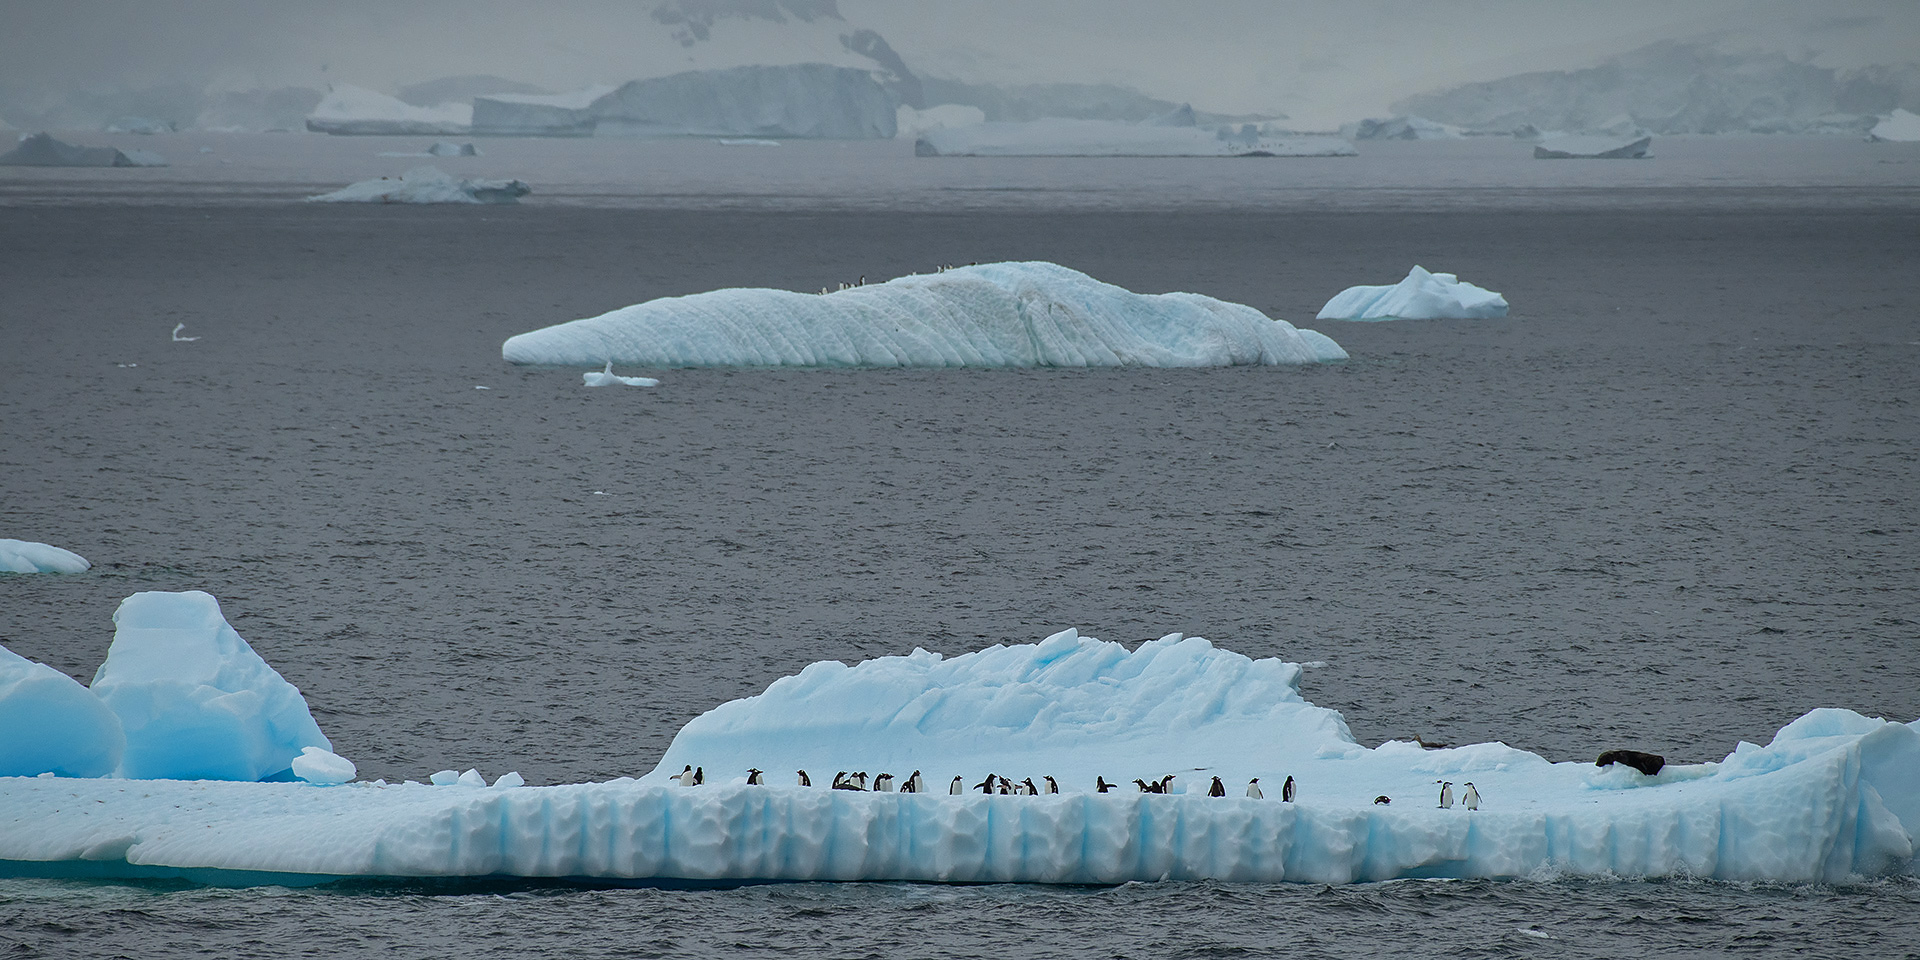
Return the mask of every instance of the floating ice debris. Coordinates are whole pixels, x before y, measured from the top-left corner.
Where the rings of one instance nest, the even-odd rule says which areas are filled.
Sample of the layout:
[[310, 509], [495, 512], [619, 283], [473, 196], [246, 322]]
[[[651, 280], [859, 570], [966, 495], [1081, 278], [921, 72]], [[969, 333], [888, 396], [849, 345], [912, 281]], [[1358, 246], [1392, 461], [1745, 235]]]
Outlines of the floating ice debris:
[[0, 647], [0, 777], [32, 777], [47, 773], [63, 777], [99, 777], [111, 774], [120, 762], [124, 741], [120, 721], [93, 693], [67, 675]]
[[603, 371], [595, 372], [591, 371], [583, 374], [584, 385], [588, 387], [598, 387], [618, 385], [649, 387], [657, 386], [660, 382], [655, 378], [618, 376], [612, 372], [613, 362], [609, 360]]
[[730, 289], [657, 300], [515, 336], [504, 343], [501, 355], [510, 362], [561, 365], [613, 361], [650, 366], [1166, 366], [1307, 363], [1346, 359], [1346, 353], [1328, 337], [1269, 318], [1253, 308], [1190, 293], [1139, 295], [1053, 263], [1029, 262], [962, 267], [819, 295], [767, 289]]
[[1416, 264], [1401, 283], [1393, 285], [1351, 287], [1330, 299], [1317, 316], [1318, 320], [1483, 319], [1506, 317], [1509, 306], [1502, 295], [1459, 280], [1454, 274], [1431, 273]]
[[1901, 108], [1895, 108], [1889, 116], [1878, 121], [1870, 132], [1869, 139], [1877, 141], [1900, 142], [1920, 142], [1920, 116]]
[[[1558, 763], [1495, 742], [1433, 751], [1399, 740], [1368, 749], [1353, 741], [1341, 716], [1299, 697], [1297, 665], [1249, 658], [1177, 634], [1130, 649], [1065, 631], [1037, 644], [1001, 646], [950, 658], [922, 651], [858, 663], [822, 662], [689, 722], [651, 774], [600, 783], [490, 790], [477, 770], [436, 772], [433, 787], [2, 778], [0, 791], [0, 871], [97, 876], [185, 876], [233, 882], [309, 882], [347, 876], [512, 876], [711, 880], [890, 880], [1104, 884], [1165, 878], [1333, 883], [1406, 877], [1525, 877], [1543, 870], [1591, 877], [1696, 877], [1743, 881], [1830, 882], [1911, 870], [1920, 815], [1920, 724], [1889, 723], [1843, 710], [1815, 710], [1785, 727], [1765, 746], [1743, 743], [1720, 764], [1670, 765], [1643, 783], [1593, 786], [1585, 759]], [[1014, 782], [1053, 776], [1064, 792], [1038, 796], [853, 791], [739, 782], [748, 768], [876, 773], [921, 770], [930, 784], [997, 774]], [[1374, 805], [1373, 796], [1426, 796], [1435, 777], [1478, 784], [1488, 801], [1478, 812], [1413, 803]], [[1212, 778], [1238, 785], [1253, 777], [1300, 784], [1296, 799], [1206, 796]], [[1123, 781], [1172, 778], [1171, 793], [1092, 792], [1097, 774]], [[681, 788], [670, 777], [686, 762], [705, 767], [710, 785]]]
[[778, 140], [762, 139], [719, 139], [718, 144], [725, 146], [779, 147], [782, 143]]
[[307, 130], [338, 135], [450, 135], [467, 133], [471, 127], [473, 108], [466, 104], [444, 104], [434, 107], [417, 107], [393, 97], [350, 85], [336, 84], [305, 119]]
[[398, 158], [413, 157], [476, 157], [482, 155], [473, 143], [459, 144], [440, 140], [423, 151], [413, 152], [400, 152], [392, 151], [380, 152], [377, 156]]
[[929, 130], [916, 141], [915, 150], [918, 156], [1066, 156], [1321, 157], [1355, 156], [1357, 152], [1350, 142], [1338, 137], [1263, 134], [1255, 126], [1215, 129], [1079, 119], [1050, 119], [1022, 122], [991, 122]]
[[526, 781], [518, 771], [512, 771], [498, 777], [493, 784], [493, 788], [514, 788], [524, 786]]
[[14, 539], [0, 538], [0, 573], [79, 573], [87, 571], [91, 565], [86, 559], [73, 552], [43, 543]]
[[473, 389], [480, 390], [490, 390], [491, 388], [487, 386], [481, 385], [475, 385]]
[[172, 332], [171, 339], [174, 342], [190, 342], [197, 341], [201, 337], [195, 336], [182, 336], [181, 333], [187, 325], [183, 322], [177, 324]]
[[1651, 137], [1644, 136], [1636, 139], [1625, 139], [1603, 136], [1569, 135], [1545, 139], [1534, 146], [1533, 154], [1536, 159], [1640, 159], [1649, 157]]
[[358, 182], [337, 191], [308, 198], [309, 202], [327, 202], [511, 204], [531, 192], [530, 187], [521, 180], [488, 180], [455, 178], [433, 166], [421, 166], [409, 170], [398, 179], [383, 178]]
[[1342, 129], [1342, 134], [1354, 140], [1426, 140], [1457, 139], [1463, 135], [1459, 129], [1416, 116], [1364, 119]]
[[341, 784], [351, 781], [356, 774], [356, 767], [351, 761], [319, 747], [308, 746], [302, 748], [301, 755], [291, 760], [291, 770], [295, 777], [306, 782], [323, 785]]
[[166, 160], [157, 153], [141, 150], [121, 150], [111, 147], [92, 147], [76, 146], [57, 140], [45, 132], [21, 137], [16, 148], [0, 156], [0, 166], [109, 167], [162, 167], [168, 165]]
[[202, 591], [142, 592], [125, 599], [114, 615], [115, 637], [93, 681], [92, 691], [120, 718], [127, 740], [118, 775], [130, 778], [253, 780], [290, 775], [292, 761], [308, 746], [331, 750], [331, 744], [316, 725], [300, 692], [263, 661], [224, 619], [216, 599]]

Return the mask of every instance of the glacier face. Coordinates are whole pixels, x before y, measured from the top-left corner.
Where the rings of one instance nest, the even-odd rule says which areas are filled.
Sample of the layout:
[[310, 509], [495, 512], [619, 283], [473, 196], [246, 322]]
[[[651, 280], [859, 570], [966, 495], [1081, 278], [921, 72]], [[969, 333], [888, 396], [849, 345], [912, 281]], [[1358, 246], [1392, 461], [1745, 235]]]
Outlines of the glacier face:
[[76, 553], [43, 543], [4, 538], [0, 538], [0, 573], [81, 573], [90, 569], [91, 563]]
[[1101, 120], [1047, 119], [1030, 121], [997, 121], [929, 129], [915, 142], [917, 156], [933, 156], [1286, 157], [1332, 157], [1357, 155], [1352, 143], [1334, 136], [1269, 136], [1248, 125], [1241, 129], [1215, 129], [1154, 123], [1133, 124]]
[[1345, 352], [1323, 335], [1268, 318], [1253, 308], [1189, 293], [1139, 295], [1053, 263], [1031, 262], [964, 267], [818, 295], [766, 289], [731, 289], [657, 300], [515, 336], [503, 343], [502, 358], [516, 363], [597, 365], [607, 361], [648, 366], [1204, 366], [1301, 363], [1346, 359]]
[[1416, 264], [1399, 284], [1351, 287], [1334, 296], [1320, 311], [1316, 319], [1369, 321], [1399, 319], [1489, 319], [1507, 317], [1509, 306], [1501, 294], [1461, 281], [1454, 274], [1430, 272]]
[[[856, 664], [821, 663], [689, 722], [654, 772], [638, 780], [542, 787], [445, 772], [431, 785], [254, 783], [0, 778], [0, 873], [169, 876], [228, 882], [296, 882], [348, 876], [509, 876], [716, 880], [885, 880], [1094, 883], [1165, 879], [1339, 883], [1400, 877], [1691, 876], [1736, 880], [1831, 881], [1910, 868], [1920, 816], [1920, 729], [1839, 710], [1813, 710], [1763, 745], [1743, 744], [1721, 763], [1669, 766], [1651, 778], [1626, 767], [1554, 762], [1495, 743], [1432, 751], [1400, 741], [1369, 749], [1354, 742], [1337, 714], [1299, 698], [1297, 664], [1248, 658], [1178, 634], [1130, 650], [1066, 631], [1041, 641], [948, 658], [924, 652]], [[836, 769], [925, 773], [930, 793], [859, 792], [793, 786], [786, 764], [813, 763], [820, 784]], [[969, 783], [986, 773], [1060, 780], [1058, 796], [947, 795], [941, 785], [954, 774]], [[1174, 793], [1092, 792], [1095, 771], [1114, 777], [1175, 775]], [[1482, 809], [1437, 808], [1435, 779], [1476, 782]], [[667, 777], [685, 762], [704, 766], [710, 785], [682, 788]], [[1204, 784], [1219, 775], [1235, 786], [1228, 798], [1206, 797]], [[1263, 777], [1267, 799], [1237, 796], [1247, 776]], [[1297, 802], [1275, 800], [1285, 775], [1300, 783]], [[747, 764], [770, 771], [769, 787], [744, 783]]]

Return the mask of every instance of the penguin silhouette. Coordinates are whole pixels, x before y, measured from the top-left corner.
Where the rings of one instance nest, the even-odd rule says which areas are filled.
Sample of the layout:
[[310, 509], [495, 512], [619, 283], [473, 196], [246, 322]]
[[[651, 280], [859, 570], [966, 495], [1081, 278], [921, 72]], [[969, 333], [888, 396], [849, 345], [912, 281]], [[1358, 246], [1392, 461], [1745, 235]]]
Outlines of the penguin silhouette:
[[950, 784], [949, 795], [963, 795], [965, 788], [962, 776], [955, 775]]
[[1222, 781], [1218, 776], [1213, 776], [1208, 793], [1208, 797], [1226, 797], [1226, 790]]
[[1442, 809], [1450, 809], [1453, 805], [1454, 801], [1451, 782], [1442, 780], [1434, 781], [1442, 785], [1439, 794], [1438, 806]]
[[801, 787], [812, 787], [810, 778], [805, 770], [801, 769], [796, 771], [797, 775], [797, 784]]
[[1281, 798], [1283, 802], [1294, 802], [1296, 794], [1296, 786], [1294, 778], [1289, 775], [1283, 783]]
[[1103, 775], [1096, 778], [1096, 791], [1103, 794], [1108, 792], [1118, 785], [1105, 781]]
[[763, 771], [756, 768], [750, 768], [748, 772], [747, 783], [750, 785], [764, 785], [762, 778]]

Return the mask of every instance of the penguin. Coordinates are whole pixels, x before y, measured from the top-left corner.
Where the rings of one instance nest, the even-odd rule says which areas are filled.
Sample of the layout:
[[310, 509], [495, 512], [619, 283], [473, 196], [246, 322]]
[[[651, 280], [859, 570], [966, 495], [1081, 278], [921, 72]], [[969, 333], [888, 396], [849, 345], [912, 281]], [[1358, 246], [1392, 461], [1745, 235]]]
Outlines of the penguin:
[[694, 771], [693, 780], [693, 785], [704, 785], [704, 774], [703, 767], [696, 767]]
[[1246, 797], [1254, 799], [1263, 799], [1264, 795], [1259, 786], [1259, 778], [1250, 779], [1246, 789]]
[[868, 774], [864, 771], [853, 774], [849, 781], [853, 784], [852, 789], [863, 791], [867, 790], [867, 784]]
[[925, 793], [925, 783], [920, 771], [916, 769], [909, 777], [906, 784], [903, 788], [903, 792], [921, 793]]
[[1450, 809], [1453, 805], [1454, 801], [1451, 782], [1440, 780], [1434, 781], [1442, 785], [1439, 794], [1438, 806], [1442, 809]]
[[1168, 774], [1164, 776], [1158, 783], [1158, 792], [1163, 794], [1170, 793], [1171, 782], [1175, 779], [1175, 775]]
[[1013, 782], [1004, 777], [998, 777], [997, 792], [1001, 795], [1010, 795], [1014, 792], [1013, 787]]
[[841, 771], [836, 773], [831, 782], [831, 789], [849, 789], [846, 771]]
[[693, 786], [693, 768], [691, 764], [687, 764], [680, 774], [676, 775], [675, 779], [679, 782], [681, 786]]
[[811, 787], [812, 785], [809, 777], [806, 771], [804, 769], [796, 771], [798, 786], [803, 787]]
[[984, 794], [990, 794], [994, 792], [993, 788], [995, 784], [996, 778], [994, 774], [990, 774], [979, 784], [977, 784], [973, 787]]
[[876, 776], [871, 789], [875, 792], [893, 792], [893, 785], [892, 787], [893, 776], [888, 773], [881, 773]]
[[755, 768], [750, 768], [748, 772], [747, 785], [764, 785], [762, 778], [762, 770]]
[[1376, 805], [1390, 805], [1392, 801], [1390, 797], [1384, 795], [1380, 795], [1375, 798], [1373, 802]]
[[965, 788], [962, 776], [955, 775], [950, 784], [949, 794], [955, 796], [961, 795], [965, 792]]
[[1056, 795], [1060, 793], [1058, 784], [1054, 777], [1050, 776], [1043, 777], [1047, 784], [1047, 788], [1045, 792], [1050, 795]]
[[1479, 809], [1480, 796], [1472, 782], [1466, 782], [1462, 800], [1463, 806], [1468, 810], [1475, 810]]
[[1103, 794], [1108, 792], [1118, 785], [1104, 781], [1104, 775], [1096, 777], [1096, 792]]
[[1031, 778], [1030, 777], [1023, 779], [1022, 788], [1022, 795], [1038, 795], [1039, 791]]
[[1222, 781], [1218, 776], [1213, 776], [1208, 793], [1208, 797], [1226, 797], [1226, 790]]
[[1294, 802], [1296, 794], [1296, 786], [1294, 778], [1289, 775], [1284, 782], [1282, 788], [1282, 794], [1281, 798], [1283, 802]]
[[1135, 778], [1133, 782], [1135, 782], [1141, 794], [1156, 792], [1154, 786], [1139, 778]]

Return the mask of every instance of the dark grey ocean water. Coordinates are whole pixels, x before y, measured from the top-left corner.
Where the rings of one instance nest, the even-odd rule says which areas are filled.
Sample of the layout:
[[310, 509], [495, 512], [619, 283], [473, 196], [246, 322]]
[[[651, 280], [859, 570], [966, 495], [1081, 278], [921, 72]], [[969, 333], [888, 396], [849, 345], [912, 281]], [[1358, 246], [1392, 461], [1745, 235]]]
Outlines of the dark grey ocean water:
[[[816, 661], [1033, 640], [1064, 627], [1129, 642], [1183, 630], [1251, 655], [1310, 661], [1305, 695], [1344, 712], [1360, 739], [1502, 740], [1561, 760], [1630, 745], [1684, 760], [1714, 759], [1820, 705], [1909, 720], [1920, 713], [1920, 519], [1915, 510], [1920, 370], [1920, 219], [1909, 203], [1824, 205], [1816, 191], [1748, 205], [1714, 187], [1629, 187], [1555, 208], [1550, 190], [1516, 206], [1445, 210], [1343, 201], [1344, 208], [1038, 209], [415, 209], [58, 201], [43, 194], [0, 215], [0, 534], [76, 549], [97, 565], [81, 577], [0, 577], [0, 644], [86, 680], [105, 652], [117, 601], [138, 589], [208, 589], [255, 648], [306, 693], [322, 726], [367, 777], [417, 778], [451, 765], [552, 783], [645, 772], [684, 720]], [[1159, 884], [1103, 889], [798, 884], [690, 892], [527, 884], [228, 890], [76, 882], [0, 881], [0, 942], [19, 956], [577, 955], [1588, 956], [1769, 953], [1901, 957], [1920, 948], [1920, 886], [1908, 879], [1822, 888], [1535, 879], [1320, 887]], [[1339, 367], [1178, 371], [660, 371], [657, 390], [582, 390], [576, 370], [509, 368], [497, 356], [505, 336], [653, 297], [745, 284], [807, 289], [969, 260], [1049, 258], [1139, 291], [1191, 290], [1246, 303], [1334, 336], [1354, 357]], [[1309, 317], [1343, 286], [1394, 281], [1415, 262], [1503, 291], [1516, 306], [1506, 322], [1312, 323]]]

